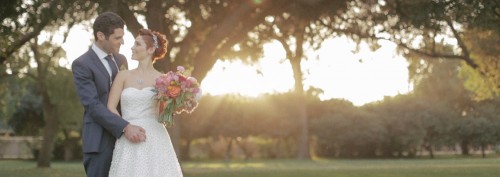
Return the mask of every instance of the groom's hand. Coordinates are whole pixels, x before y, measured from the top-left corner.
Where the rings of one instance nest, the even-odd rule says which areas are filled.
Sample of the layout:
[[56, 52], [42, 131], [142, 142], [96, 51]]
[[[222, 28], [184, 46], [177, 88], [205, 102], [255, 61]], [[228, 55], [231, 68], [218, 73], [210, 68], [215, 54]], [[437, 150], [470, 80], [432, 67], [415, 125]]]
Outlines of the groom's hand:
[[145, 131], [142, 127], [130, 124], [128, 124], [125, 128], [124, 130], [124, 134], [126, 138], [130, 141], [134, 143], [138, 143], [142, 142], [146, 140], [146, 136]]

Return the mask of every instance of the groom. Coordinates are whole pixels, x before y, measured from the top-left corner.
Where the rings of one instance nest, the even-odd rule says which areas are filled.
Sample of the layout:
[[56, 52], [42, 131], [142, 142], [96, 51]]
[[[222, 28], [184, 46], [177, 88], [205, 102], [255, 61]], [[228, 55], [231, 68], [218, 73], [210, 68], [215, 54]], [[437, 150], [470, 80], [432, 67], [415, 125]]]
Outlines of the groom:
[[123, 135], [132, 142], [137, 143], [144, 141], [146, 137], [145, 130], [141, 127], [130, 124], [125, 120], [109, 111], [107, 107], [108, 96], [113, 79], [121, 66], [128, 68], [127, 60], [123, 55], [118, 54], [120, 47], [123, 43], [124, 29], [124, 22], [122, 18], [116, 14], [111, 12], [106, 12], [99, 15], [95, 20], [93, 26], [93, 33], [95, 38], [95, 42], [89, 50], [75, 60], [72, 64], [72, 69], [74, 77], [74, 82], [81, 102], [85, 110], [83, 120], [83, 126], [82, 131], [84, 167], [88, 177], [101, 177], [108, 176], [114, 146], [116, 139]]

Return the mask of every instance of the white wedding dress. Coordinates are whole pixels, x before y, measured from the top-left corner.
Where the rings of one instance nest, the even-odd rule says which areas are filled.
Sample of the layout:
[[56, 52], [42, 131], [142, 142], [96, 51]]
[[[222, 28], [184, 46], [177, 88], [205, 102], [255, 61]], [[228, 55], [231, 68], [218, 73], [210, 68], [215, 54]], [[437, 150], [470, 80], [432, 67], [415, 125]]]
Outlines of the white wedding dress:
[[121, 96], [121, 103], [122, 117], [132, 124], [140, 126], [146, 130], [146, 141], [141, 143], [135, 144], [130, 142], [123, 136], [116, 141], [113, 157], [109, 174], [110, 177], [182, 177], [182, 172], [168, 133], [163, 125], [157, 121], [158, 114], [158, 110], [154, 100], [153, 101], [154, 92], [151, 91], [154, 87], [147, 87], [142, 89], [138, 89], [130, 87], [123, 90]]

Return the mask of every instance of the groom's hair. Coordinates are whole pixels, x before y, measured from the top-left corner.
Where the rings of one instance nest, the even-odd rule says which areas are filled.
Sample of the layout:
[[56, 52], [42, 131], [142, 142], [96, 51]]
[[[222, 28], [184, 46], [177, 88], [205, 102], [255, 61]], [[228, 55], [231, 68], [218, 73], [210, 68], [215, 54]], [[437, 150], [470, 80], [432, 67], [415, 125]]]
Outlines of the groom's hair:
[[108, 39], [110, 35], [114, 32], [114, 30], [118, 28], [122, 28], [123, 29], [125, 24], [124, 20], [118, 15], [116, 13], [110, 12], [106, 12], [101, 14], [95, 19], [93, 26], [94, 39], [97, 40], [97, 32], [101, 32], [104, 33], [106, 39]]

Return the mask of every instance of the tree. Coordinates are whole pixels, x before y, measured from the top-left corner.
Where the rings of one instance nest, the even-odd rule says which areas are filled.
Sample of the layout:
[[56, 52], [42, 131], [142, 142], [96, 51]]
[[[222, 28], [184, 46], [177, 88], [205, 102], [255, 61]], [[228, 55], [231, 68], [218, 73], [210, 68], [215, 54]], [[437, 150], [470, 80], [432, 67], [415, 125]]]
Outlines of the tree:
[[25, 95], [22, 96], [19, 102], [17, 109], [9, 120], [9, 125], [13, 128], [16, 135], [23, 136], [39, 136], [41, 128], [45, 125], [43, 113], [41, 98], [36, 91], [35, 87], [33, 82], [28, 85], [28, 90]]
[[226, 161], [231, 159], [231, 151], [234, 143], [237, 143], [237, 138], [245, 138], [252, 134], [251, 130], [255, 122], [253, 120], [254, 116], [252, 116], [250, 109], [247, 105], [251, 100], [245, 98], [239, 95], [226, 95], [217, 106], [218, 108], [212, 118], [211, 124], [213, 124], [211, 130], [208, 132], [214, 137], [219, 137], [224, 138], [227, 143], [225, 155], [225, 159]]
[[73, 83], [73, 75], [71, 71], [64, 67], [54, 67], [54, 72], [58, 75], [50, 74], [47, 79], [49, 94], [54, 103], [55, 107], [57, 107], [57, 121], [59, 125], [56, 131], [55, 143], [59, 145], [63, 152], [61, 157], [65, 160], [71, 160], [76, 157], [81, 156], [81, 151], [74, 152], [80, 148], [78, 148], [81, 137], [81, 129], [83, 120], [82, 117], [84, 111], [77, 94], [75, 86]]
[[364, 13], [359, 13], [355, 19], [373, 21], [373, 23], [368, 23], [367, 30], [360, 30], [361, 37], [390, 40], [398, 45], [401, 51], [409, 57], [418, 57], [429, 60], [438, 59], [455, 60], [462, 61], [468, 66], [475, 70], [485, 80], [490, 80], [488, 86], [493, 86], [492, 90], [498, 94], [498, 89], [500, 85], [498, 81], [498, 70], [494, 67], [498, 62], [493, 59], [499, 55], [498, 45], [490, 45], [498, 43], [500, 32], [500, 18], [498, 11], [499, 2], [486, 0], [471, 1], [465, 0], [448, 1], [442, 0], [417, 0], [413, 1], [395, 0], [389, 0], [380, 3]]
[[[458, 74], [460, 70], [460, 65], [458, 61], [438, 60], [428, 60], [425, 62], [415, 62], [410, 65], [420, 72], [412, 76], [415, 84], [415, 88], [414, 91], [417, 97], [421, 98], [426, 104], [432, 103], [431, 115], [430, 119], [437, 119], [450, 120], [451, 130], [449, 131], [454, 133], [449, 135], [451, 139], [460, 143], [463, 155], [468, 154], [469, 146], [473, 138], [472, 134], [475, 134], [474, 124], [463, 114], [470, 111], [475, 103], [473, 101], [471, 97], [471, 92], [465, 89], [463, 80], [459, 78]], [[441, 130], [445, 130], [450, 127], [442, 127]]]
[[188, 160], [190, 157], [190, 149], [192, 141], [199, 138], [206, 138], [210, 137], [210, 130], [214, 129], [215, 124], [213, 122], [217, 115], [217, 110], [219, 110], [222, 100], [222, 96], [218, 96], [204, 95], [200, 100], [198, 105], [195, 111], [191, 114], [187, 115], [183, 115], [176, 117], [177, 124], [180, 125], [180, 135], [182, 139], [180, 145], [182, 149], [181, 149], [179, 158], [183, 160]]
[[4, 126], [8, 124], [9, 119], [15, 114], [19, 112], [19, 108], [17, 106], [23, 100], [28, 102], [32, 104], [34, 100], [25, 100], [29, 98], [34, 99], [33, 97], [29, 97], [25, 99], [26, 95], [29, 95], [33, 90], [31, 89], [29, 79], [23, 78], [19, 78], [10, 74], [5, 77], [0, 77], [0, 97], [3, 99], [0, 99], [0, 125]]
[[320, 102], [318, 106], [325, 110], [323, 114], [317, 115], [318, 116], [311, 120], [311, 132], [315, 137], [317, 142], [316, 149], [316, 154], [323, 157], [360, 158], [366, 158], [375, 157], [380, 145], [384, 139], [383, 135], [384, 131], [382, 122], [379, 115], [373, 111], [369, 111], [366, 109], [354, 107], [351, 103], [344, 100], [337, 100], [333, 99], [326, 101]]
[[500, 105], [500, 99], [497, 98], [492, 100], [487, 100], [481, 101], [473, 105], [473, 109], [465, 116], [469, 120], [468, 125], [472, 131], [472, 138], [471, 143], [472, 145], [481, 149], [482, 157], [485, 158], [485, 151], [488, 145], [493, 145], [497, 143], [500, 139], [499, 133], [500, 123], [499, 124], [500, 116], [500, 112], [498, 108]]
[[[50, 160], [52, 155], [53, 145], [59, 126], [57, 104], [54, 93], [50, 90], [52, 86], [57, 86], [57, 84], [50, 84], [48, 79], [57, 73], [59, 66], [58, 60], [66, 55], [60, 46], [53, 44], [56, 35], [55, 31], [61, 29], [65, 30], [62, 41], [58, 42], [64, 42], [70, 28], [76, 23], [84, 19], [88, 19], [90, 15], [94, 14], [94, 8], [90, 3], [77, 1], [76, 2], [56, 1], [45, 2], [43, 1], [34, 1], [31, 3], [25, 3], [16, 9], [16, 13], [7, 17], [3, 21], [7, 26], [2, 28], [2, 32], [9, 33], [11, 37], [1, 40], [1, 43], [8, 47], [4, 48], [0, 57], [0, 62], [8, 62], [7, 69], [11, 70], [13, 75], [27, 76], [35, 80], [37, 92], [40, 96], [42, 100], [43, 110], [45, 125], [43, 131], [43, 139], [42, 146], [38, 160], [38, 167], [50, 167]], [[43, 32], [48, 37], [47, 41], [39, 41], [38, 36]], [[32, 67], [29, 62], [36, 62], [36, 66]], [[17, 56], [13, 56], [14, 52]], [[12, 31], [8, 32], [9, 28]]]
[[299, 118], [296, 111], [291, 111], [297, 108], [295, 102], [295, 97], [293, 93], [283, 93], [279, 94], [266, 95], [257, 101], [258, 106], [255, 106], [258, 112], [255, 118], [256, 126], [255, 130], [256, 134], [269, 138], [274, 142], [274, 146], [269, 150], [268, 155], [272, 158], [281, 157], [290, 158], [296, 156], [299, 143], [297, 143], [299, 140], [298, 136], [302, 133], [300, 127], [301, 127]]
[[454, 132], [455, 125], [456, 120], [459, 116], [455, 110], [448, 106], [448, 104], [444, 102], [432, 102], [432, 100], [429, 100], [424, 97], [418, 97], [413, 93], [413, 100], [419, 104], [421, 109], [419, 111], [415, 112], [415, 116], [419, 116], [422, 122], [422, 125], [425, 132], [425, 136], [423, 138], [422, 147], [425, 150], [429, 151], [430, 158], [434, 158], [434, 153], [435, 149], [445, 146], [455, 144], [456, 140], [455, 136], [456, 132]]
[[497, 59], [500, 58], [500, 45], [498, 45], [500, 38], [500, 34], [492, 30], [479, 30], [473, 29], [464, 33], [464, 40], [467, 46], [470, 46], [472, 56], [477, 59], [478, 69], [475, 69], [471, 67], [462, 67], [459, 77], [464, 78], [466, 88], [474, 92], [474, 99], [479, 101], [493, 99], [496, 97], [500, 96], [500, 60]]

